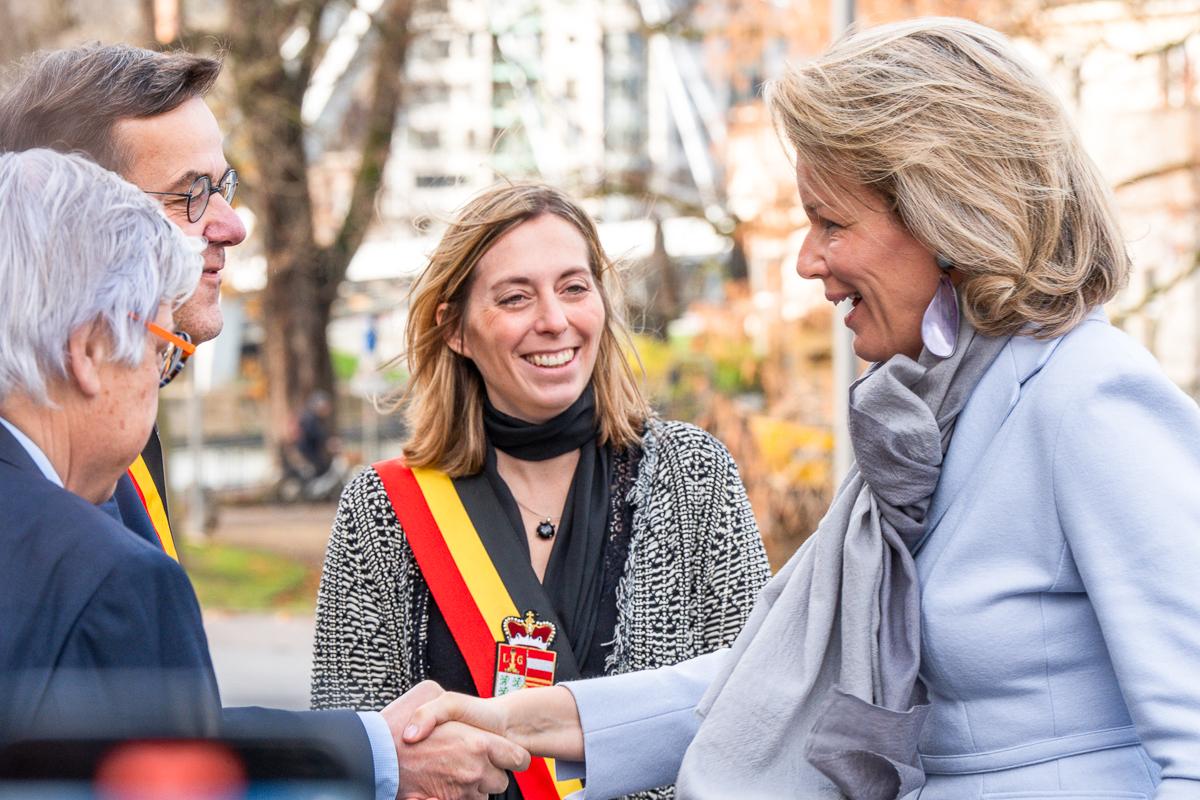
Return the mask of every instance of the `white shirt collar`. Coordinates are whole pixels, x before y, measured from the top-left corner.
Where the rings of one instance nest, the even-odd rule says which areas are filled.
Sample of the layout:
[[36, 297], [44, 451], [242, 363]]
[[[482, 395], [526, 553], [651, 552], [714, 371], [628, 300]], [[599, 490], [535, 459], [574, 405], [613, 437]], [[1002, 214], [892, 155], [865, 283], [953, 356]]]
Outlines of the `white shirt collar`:
[[46, 478], [60, 487], [65, 486], [50, 461], [40, 447], [20, 430], [1, 416], [0, 422], [14, 437], [30, 456]]

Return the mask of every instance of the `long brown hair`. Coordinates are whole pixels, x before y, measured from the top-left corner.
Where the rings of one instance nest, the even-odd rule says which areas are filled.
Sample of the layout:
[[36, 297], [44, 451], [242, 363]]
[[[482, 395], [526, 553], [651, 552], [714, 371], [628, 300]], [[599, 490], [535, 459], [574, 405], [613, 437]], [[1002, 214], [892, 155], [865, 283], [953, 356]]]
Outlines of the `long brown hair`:
[[[447, 335], [461, 327], [474, 268], [487, 251], [508, 231], [543, 214], [556, 215], [576, 228], [586, 243], [590, 267], [605, 308], [605, 321], [592, 377], [601, 443], [623, 448], [638, 442], [650, 411], [621, 344], [631, 344], [620, 308], [620, 288], [616, 270], [602, 248], [594, 222], [581, 207], [561, 191], [540, 183], [500, 183], [487, 189], [463, 206], [447, 230], [411, 292], [404, 353], [392, 362], [405, 361], [410, 374], [409, 383], [384, 400], [385, 411], [404, 409], [410, 434], [404, 445], [404, 457], [410, 466], [435, 467], [454, 477], [478, 473], [486, 457], [482, 416], [485, 386], [473, 362], [453, 351], [447, 343]], [[446, 306], [439, 321], [438, 308]]]

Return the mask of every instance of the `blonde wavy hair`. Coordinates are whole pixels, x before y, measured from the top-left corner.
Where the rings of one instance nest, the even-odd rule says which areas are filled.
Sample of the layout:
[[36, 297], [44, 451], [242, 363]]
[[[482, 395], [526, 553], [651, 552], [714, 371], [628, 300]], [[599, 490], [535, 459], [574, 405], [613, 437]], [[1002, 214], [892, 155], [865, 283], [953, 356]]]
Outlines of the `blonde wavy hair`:
[[[621, 293], [617, 271], [603, 249], [594, 223], [584, 210], [560, 190], [540, 183], [500, 183], [487, 189], [464, 205], [451, 223], [411, 292], [404, 353], [391, 362], [405, 362], [411, 376], [407, 385], [383, 400], [385, 411], [404, 410], [410, 434], [402, 449], [409, 466], [435, 467], [455, 478], [480, 472], [486, 459], [483, 420], [484, 383], [472, 361], [454, 352], [447, 343], [447, 336], [464, 325], [466, 304], [477, 263], [502, 236], [519, 225], [544, 214], [554, 214], [574, 226], [586, 243], [592, 273], [605, 309], [605, 321], [592, 378], [601, 443], [623, 448], [638, 443], [651, 412], [621, 345], [632, 345], [620, 308]], [[439, 322], [438, 309], [446, 304]]]
[[1042, 79], [1016, 55], [1005, 37], [981, 25], [954, 18], [925, 18], [870, 28], [845, 36], [820, 57], [793, 68], [766, 88], [766, 99], [779, 133], [794, 149], [797, 157], [826, 186], [861, 184], [879, 193], [914, 237], [931, 250], [948, 258], [962, 274], [960, 286], [968, 319], [982, 332], [993, 335], [1027, 333], [1050, 338], [1071, 329], [1096, 305], [1109, 301], [1127, 280], [1130, 265], [1108, 187], [1084, 150], [1065, 110]]

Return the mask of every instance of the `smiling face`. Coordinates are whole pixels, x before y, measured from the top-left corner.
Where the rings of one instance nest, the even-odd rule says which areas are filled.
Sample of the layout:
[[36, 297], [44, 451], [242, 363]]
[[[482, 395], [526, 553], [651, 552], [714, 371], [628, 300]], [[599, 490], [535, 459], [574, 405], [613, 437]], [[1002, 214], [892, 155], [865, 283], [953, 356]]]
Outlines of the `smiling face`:
[[854, 332], [853, 350], [862, 359], [873, 362], [884, 361], [901, 352], [915, 360], [922, 348], [921, 319], [936, 290], [941, 275], [933, 254], [912, 236], [878, 193], [861, 186], [831, 188], [814, 180], [811, 170], [801, 163], [796, 170], [799, 195], [811, 224], [798, 257], [797, 272], [802, 278], [822, 280], [826, 298], [836, 305], [851, 303], [853, 307], [843, 322]]
[[589, 250], [582, 235], [570, 222], [548, 212], [524, 222], [501, 236], [476, 264], [469, 289], [460, 336], [454, 334], [448, 344], [458, 353], [472, 360], [482, 376], [490, 402], [501, 412], [533, 423], [543, 422], [566, 410], [581, 395], [591, 379], [605, 323], [604, 304], [589, 262]]
[[[130, 165], [121, 176], [145, 191], [186, 193], [198, 176], [206, 175], [215, 187], [229, 167], [223, 153], [221, 133], [213, 115], [201, 98], [192, 98], [169, 112], [149, 117], [122, 120], [114, 127], [114, 136], [126, 152], [125, 161]], [[208, 243], [203, 253], [205, 271], [195, 292], [176, 313], [176, 324], [198, 343], [213, 339], [222, 329], [222, 317], [219, 301], [222, 270], [225, 262], [225, 248], [239, 244], [247, 236], [244, 224], [219, 193], [211, 195], [204, 215], [195, 223], [188, 221], [185, 198], [161, 197], [166, 215], [188, 235], [204, 237]]]

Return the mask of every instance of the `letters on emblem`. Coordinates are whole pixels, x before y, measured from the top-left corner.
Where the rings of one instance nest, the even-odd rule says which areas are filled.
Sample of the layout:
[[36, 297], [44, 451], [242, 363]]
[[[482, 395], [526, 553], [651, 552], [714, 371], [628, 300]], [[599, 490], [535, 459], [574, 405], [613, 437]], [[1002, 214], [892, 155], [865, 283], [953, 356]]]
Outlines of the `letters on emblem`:
[[538, 620], [533, 610], [527, 610], [523, 618], [513, 616], [505, 617], [501, 624], [501, 631], [507, 641], [497, 645], [497, 666], [493, 694], [498, 696], [530, 686], [548, 686], [553, 684], [557, 654], [548, 648], [556, 635], [554, 623]]

